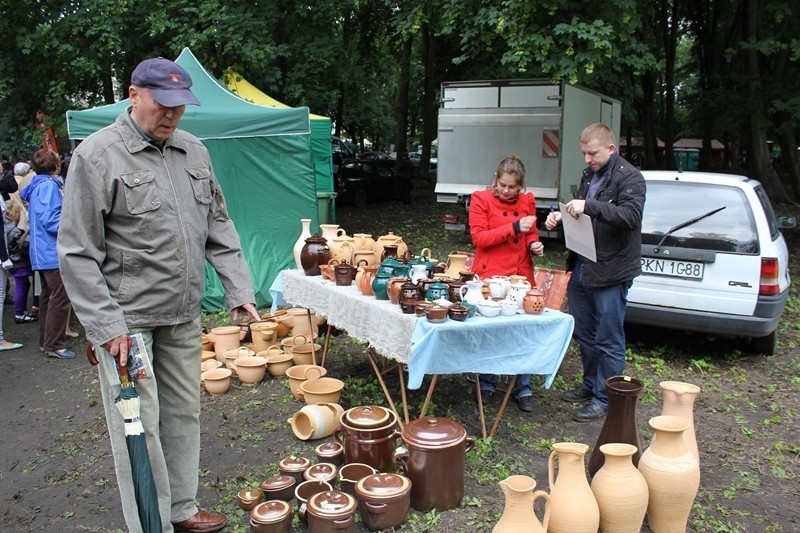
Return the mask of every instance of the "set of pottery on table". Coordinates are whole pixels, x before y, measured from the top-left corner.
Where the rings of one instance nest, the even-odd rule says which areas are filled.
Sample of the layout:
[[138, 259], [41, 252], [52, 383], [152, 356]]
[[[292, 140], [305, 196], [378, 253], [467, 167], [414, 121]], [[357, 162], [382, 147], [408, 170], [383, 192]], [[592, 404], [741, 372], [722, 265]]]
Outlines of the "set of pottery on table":
[[316, 342], [318, 334], [318, 327], [325, 319], [317, 316], [312, 310], [294, 308], [264, 315], [262, 322], [244, 322], [240, 325], [217, 327], [202, 336], [203, 350], [201, 361], [201, 381], [210, 394], [224, 394], [229, 390], [232, 378], [237, 378], [244, 385], [254, 385], [261, 382], [268, 374], [274, 378], [287, 377], [294, 396], [310, 405], [320, 403], [337, 403], [344, 385], [343, 381], [326, 376], [327, 370], [319, 365], [322, 346]]
[[[536, 488], [536, 481], [528, 476], [512, 476], [499, 483], [506, 499], [503, 516], [493, 530], [497, 533], [516, 533], [520, 531], [566, 533], [622, 532], [639, 532], [646, 516], [650, 529], [657, 533], [686, 531], [689, 515], [698, 490], [700, 477], [699, 456], [694, 429], [693, 405], [700, 388], [693, 384], [670, 381], [661, 383], [664, 401], [661, 415], [650, 419], [649, 425], [655, 431], [650, 445], [642, 454], [636, 422], [636, 406], [644, 384], [639, 380], [625, 376], [615, 376], [606, 381], [609, 399], [608, 414], [589, 461], [588, 478], [585, 457], [590, 447], [585, 444], [564, 442], [554, 444], [548, 463], [549, 494]], [[546, 500], [543, 519], [539, 521], [534, 512], [534, 501], [541, 498]]]
[[[401, 430], [395, 412], [379, 406], [360, 406], [345, 410], [339, 408], [334, 433], [336, 439], [319, 445], [313, 450], [319, 462], [313, 463], [306, 457], [293, 455], [278, 462], [280, 474], [266, 480], [259, 486], [242, 489], [238, 496], [240, 507], [250, 512], [250, 527], [253, 532], [288, 532], [295, 511], [311, 532], [353, 531], [357, 511], [364, 526], [372, 530], [396, 528], [406, 522], [410, 508], [423, 512], [432, 510], [443, 511], [458, 507], [464, 495], [465, 454], [474, 447], [474, 439], [467, 437], [465, 429], [454, 421], [444, 418], [421, 418], [410, 423]], [[297, 499], [296, 510], [290, 503]]]
[[430, 250], [424, 248], [419, 256], [412, 256], [402, 238], [390, 232], [374, 241], [371, 235], [360, 233], [349, 236], [337, 225], [320, 225], [323, 234], [307, 235], [309, 219], [302, 219], [303, 232], [294, 247], [296, 266], [309, 276], [321, 276], [339, 286], [355, 285], [362, 294], [399, 305], [403, 313], [426, 317], [431, 322], [443, 322], [448, 319], [463, 321], [477, 313], [484, 317], [507, 316], [519, 313], [538, 314], [544, 310], [545, 292], [531, 287], [525, 276], [494, 276], [482, 280], [468, 268], [469, 255], [461, 253], [452, 253], [443, 264], [430, 257]]

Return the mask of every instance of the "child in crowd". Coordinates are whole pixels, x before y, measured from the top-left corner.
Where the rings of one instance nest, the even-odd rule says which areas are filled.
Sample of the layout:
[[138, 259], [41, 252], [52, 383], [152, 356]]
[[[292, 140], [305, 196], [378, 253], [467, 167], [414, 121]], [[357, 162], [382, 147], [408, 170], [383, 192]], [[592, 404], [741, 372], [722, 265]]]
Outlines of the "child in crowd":
[[29, 313], [27, 309], [27, 303], [30, 286], [30, 277], [32, 273], [29, 255], [29, 234], [25, 209], [21, 202], [11, 200], [8, 204], [5, 219], [5, 234], [8, 257], [14, 265], [8, 270], [15, 280], [14, 302], [15, 310], [15, 320], [17, 324], [33, 322], [37, 320], [36, 315]]

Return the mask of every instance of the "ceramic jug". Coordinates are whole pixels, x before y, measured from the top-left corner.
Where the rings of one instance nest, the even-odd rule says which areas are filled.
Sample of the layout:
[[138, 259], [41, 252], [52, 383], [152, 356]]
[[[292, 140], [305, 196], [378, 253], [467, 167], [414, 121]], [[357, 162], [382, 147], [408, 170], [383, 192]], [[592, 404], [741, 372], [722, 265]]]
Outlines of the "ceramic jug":
[[517, 533], [521, 532], [538, 533], [547, 533], [550, 515], [550, 505], [546, 505], [543, 521], [539, 521], [534, 512], [534, 504], [537, 499], [543, 498], [549, 503], [550, 497], [547, 493], [541, 490], [535, 492], [536, 482], [532, 477], [521, 475], [513, 475], [498, 483], [505, 496], [505, 504], [503, 514], [500, 520], [493, 529], [493, 533]]
[[[584, 457], [590, 446], [579, 443], [569, 443], [564, 442], [554, 444], [548, 463], [548, 470], [550, 489], [550, 504], [552, 508], [548, 532], [553, 533], [596, 533], [599, 526], [599, 510], [596, 500], [588, 482], [585, 470]], [[558, 459], [558, 478], [555, 477], [555, 459]]]
[[374, 253], [375, 240], [373, 239], [371, 234], [361, 233], [354, 233], [353, 235], [355, 247], [359, 250], [369, 250]]
[[483, 284], [483, 282], [479, 280], [473, 281], [468, 281], [464, 284], [467, 288], [467, 292], [463, 295], [462, 300], [471, 304], [476, 305], [484, 299], [481, 291]]
[[356, 244], [356, 248], [353, 254], [353, 260], [354, 264], [359, 265], [362, 261], [366, 261], [366, 265], [372, 265], [378, 263], [373, 248], [358, 248]]
[[377, 257], [380, 257], [383, 252], [384, 246], [388, 244], [398, 246], [397, 255], [399, 257], [404, 257], [408, 251], [407, 245], [403, 242], [402, 237], [396, 235], [392, 232], [388, 232], [387, 234], [378, 238], [375, 242], [374, 249]]
[[493, 280], [498, 280], [502, 283], [503, 289], [503, 294], [499, 297], [506, 297], [510, 291], [511, 285], [511, 281], [509, 276], [496, 275], [489, 278]]
[[401, 260], [398, 256], [398, 244], [385, 244], [382, 252], [380, 258], [381, 262], [382, 262], [391, 257], [397, 260]]
[[301, 219], [301, 233], [295, 244], [294, 243], [293, 251], [296, 267], [298, 269], [302, 269], [301, 260], [301, 252], [307, 238], [311, 236], [310, 227], [311, 219]]
[[467, 270], [466, 266], [468, 255], [454, 253], [449, 255], [447, 260], [444, 274], [446, 274], [448, 278], [458, 279], [460, 271]]
[[412, 282], [416, 284], [420, 279], [424, 279], [428, 277], [427, 270], [427, 265], [423, 263], [416, 264], [412, 264], [410, 267], [410, 278]]
[[664, 401], [661, 415], [666, 415], [677, 416], [686, 419], [689, 424], [689, 428], [683, 433], [684, 441], [690, 452], [696, 457], [699, 463], [699, 453], [696, 440], [693, 411], [695, 399], [701, 390], [699, 386], [688, 383], [672, 381], [667, 381], [659, 383], [664, 396]]
[[601, 446], [600, 450], [605, 456], [604, 463], [592, 480], [591, 487], [597, 501], [600, 512], [600, 529], [605, 533], [636, 533], [640, 531], [647, 508], [649, 496], [647, 482], [632, 462], [632, 456], [639, 451], [635, 445], [621, 443], [609, 443]]
[[627, 376], [613, 376], [606, 379], [605, 384], [608, 396], [608, 411], [602, 428], [589, 461], [588, 469], [590, 478], [603, 466], [604, 455], [599, 449], [606, 443], [626, 443], [634, 446], [636, 450], [632, 456], [632, 464], [637, 467], [641, 452], [641, 445], [639, 437], [636, 415], [638, 401], [644, 385], [641, 380]]
[[361, 293], [365, 296], [374, 296], [372, 285], [375, 275], [380, 265], [365, 265], [359, 267], [355, 282]]
[[327, 242], [329, 246], [333, 243], [333, 240], [337, 237], [341, 235], [346, 235], [345, 230], [340, 228], [338, 224], [320, 224], [320, 231], [322, 232], [322, 236]]
[[339, 417], [344, 413], [344, 409], [338, 404], [328, 403], [317, 403], [319, 404], [308, 405], [302, 408], [289, 419], [287, 421], [290, 425], [295, 436], [301, 440], [316, 440], [332, 435], [339, 423]]
[[352, 237], [345, 235], [341, 235], [329, 243], [331, 258], [339, 260], [341, 262], [347, 261], [349, 263], [353, 263], [355, 255], [354, 239]]
[[689, 428], [689, 422], [682, 418], [673, 416], [659, 416], [650, 419], [649, 424], [655, 432], [650, 445], [641, 456], [638, 467], [647, 482], [649, 493], [647, 515], [650, 528], [656, 533], [686, 531], [689, 515], [700, 483], [700, 470], [698, 461], [688, 449], [683, 439], [683, 433]]
[[503, 279], [491, 278], [484, 280], [488, 283], [491, 296], [491, 298], [505, 298], [505, 287]]
[[523, 309], [523, 300], [527, 291], [531, 289], [530, 283], [526, 281], [518, 281], [512, 284], [506, 298], [511, 301], [517, 303], [518, 309]]

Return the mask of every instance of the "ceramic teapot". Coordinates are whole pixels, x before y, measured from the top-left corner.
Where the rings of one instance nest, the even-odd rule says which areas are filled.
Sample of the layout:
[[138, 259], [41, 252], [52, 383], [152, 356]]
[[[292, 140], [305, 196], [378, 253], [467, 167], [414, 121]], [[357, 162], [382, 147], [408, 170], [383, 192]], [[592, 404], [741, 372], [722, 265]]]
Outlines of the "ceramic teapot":
[[402, 237], [396, 235], [392, 232], [388, 232], [388, 234], [380, 237], [375, 241], [374, 249], [377, 257], [380, 257], [383, 252], [384, 246], [388, 244], [398, 246], [397, 255], [400, 257], [404, 257], [408, 251], [407, 245], [403, 242]]
[[359, 250], [369, 250], [374, 253], [375, 240], [373, 239], [371, 234], [361, 233], [354, 233], [353, 235], [355, 247]]
[[371, 248], [358, 248], [357, 244], [353, 254], [353, 263], [357, 265], [361, 263], [362, 261], [366, 261], [366, 265], [372, 265], [378, 263], [374, 250]]
[[494, 277], [485, 279], [485, 282], [488, 283], [489, 288], [491, 296], [491, 298], [505, 298], [505, 281]]
[[520, 280], [512, 284], [510, 289], [506, 297], [507, 299], [516, 303], [519, 309], [523, 309], [523, 300], [526, 294], [531, 288], [530, 282]]
[[347, 261], [352, 263], [354, 260], [355, 251], [354, 240], [352, 237], [346, 235], [342, 235], [337, 237], [331, 242], [328, 243], [332, 260], [333, 259], [337, 259], [341, 262]]

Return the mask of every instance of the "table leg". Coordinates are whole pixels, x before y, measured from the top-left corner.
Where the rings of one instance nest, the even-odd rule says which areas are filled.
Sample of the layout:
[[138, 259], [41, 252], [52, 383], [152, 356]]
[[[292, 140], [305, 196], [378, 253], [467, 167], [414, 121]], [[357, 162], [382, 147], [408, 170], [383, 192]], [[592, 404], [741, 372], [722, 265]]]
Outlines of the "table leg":
[[332, 329], [332, 325], [328, 322], [327, 326], [325, 343], [324, 344], [322, 357], [321, 364], [324, 368], [329, 345], [329, 342]]
[[494, 436], [497, 429], [503, 413], [505, 409], [510, 396], [515, 384], [516, 379], [516, 375], [513, 375], [509, 383], [502, 403], [498, 412], [493, 426], [490, 433], [490, 438]]
[[401, 394], [403, 405], [405, 421], [406, 425], [409, 424], [409, 416], [408, 403], [403, 373], [403, 367], [402, 363], [397, 365], [398, 371], [400, 384]]
[[479, 411], [481, 424], [482, 436], [485, 440], [487, 436], [485, 421], [484, 410], [482, 398], [482, 392], [480, 388], [479, 374], [475, 374], [475, 380], [477, 395], [477, 400]]
[[392, 410], [396, 415], [398, 424], [401, 430], [404, 428], [403, 422], [397, 410], [389, 392], [384, 381], [381, 373], [377, 365], [374, 360], [372, 353], [368, 351], [367, 355], [381, 386], [385, 396]]
[[421, 418], [425, 417], [430, 401], [433, 392], [438, 379], [438, 374], [434, 374], [432, 377], [420, 415], [420, 419]]

